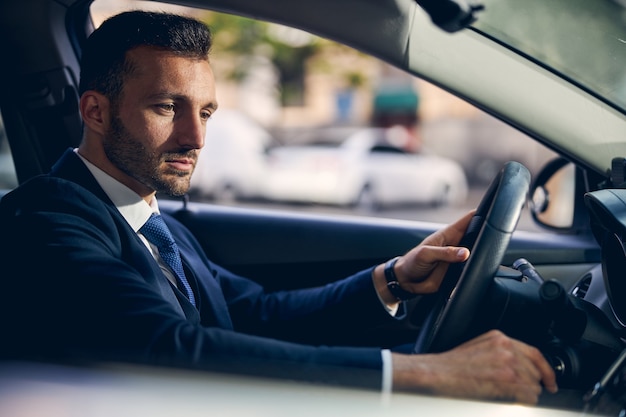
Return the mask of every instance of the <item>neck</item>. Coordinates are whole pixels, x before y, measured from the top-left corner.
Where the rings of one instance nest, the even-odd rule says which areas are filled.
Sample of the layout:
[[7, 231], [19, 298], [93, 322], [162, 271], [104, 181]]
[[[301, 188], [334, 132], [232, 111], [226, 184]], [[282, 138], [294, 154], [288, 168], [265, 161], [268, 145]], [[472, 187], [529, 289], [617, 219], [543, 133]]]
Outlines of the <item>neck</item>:
[[133, 178], [127, 175], [119, 169], [109, 160], [104, 152], [101, 148], [89, 145], [88, 141], [83, 140], [78, 148], [78, 152], [82, 157], [101, 170], [116, 180], [125, 185], [135, 192], [149, 204], [150, 204], [156, 193], [155, 191], [139, 182]]

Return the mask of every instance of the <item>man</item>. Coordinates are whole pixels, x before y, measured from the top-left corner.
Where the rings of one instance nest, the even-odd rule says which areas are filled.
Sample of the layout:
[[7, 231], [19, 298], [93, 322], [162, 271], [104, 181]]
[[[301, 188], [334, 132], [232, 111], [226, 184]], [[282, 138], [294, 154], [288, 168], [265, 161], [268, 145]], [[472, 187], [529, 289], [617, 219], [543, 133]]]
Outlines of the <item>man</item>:
[[[471, 217], [471, 213], [433, 235], [393, 263], [379, 265], [322, 288], [270, 293], [251, 281], [235, 275], [209, 261], [191, 233], [170, 216], [163, 215], [180, 253], [158, 240], [170, 233], [152, 222], [159, 210], [155, 192], [184, 195], [203, 143], [206, 122], [217, 108], [214, 79], [209, 61], [210, 37], [208, 29], [197, 21], [170, 14], [129, 12], [111, 18], [90, 36], [82, 55], [80, 109], [84, 122], [84, 137], [78, 149], [66, 151], [49, 174], [33, 179], [6, 196], [0, 205], [0, 229], [7, 234], [0, 252], [0, 262], [5, 268], [2, 308], [3, 357], [60, 361], [122, 361], [214, 370], [226, 370], [359, 385], [468, 397], [503, 399], [535, 403], [543, 387], [556, 392], [555, 374], [538, 350], [495, 331], [482, 335], [446, 353], [423, 355], [407, 355], [374, 348], [335, 347], [306, 345], [269, 337], [281, 330], [310, 326], [318, 335], [348, 327], [359, 317], [382, 323], [391, 319], [404, 295], [436, 292], [449, 262], [463, 262], [469, 255], [468, 249], [457, 247]], [[395, 273], [403, 293], [391, 293], [384, 274]]]

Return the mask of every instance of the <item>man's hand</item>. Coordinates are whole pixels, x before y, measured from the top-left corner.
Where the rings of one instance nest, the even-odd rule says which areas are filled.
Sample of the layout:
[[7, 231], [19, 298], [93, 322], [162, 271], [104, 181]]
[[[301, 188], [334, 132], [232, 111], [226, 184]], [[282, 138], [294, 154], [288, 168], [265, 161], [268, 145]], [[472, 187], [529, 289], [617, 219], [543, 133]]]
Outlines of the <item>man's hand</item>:
[[550, 366], [538, 349], [508, 337], [498, 331], [493, 330], [444, 353], [412, 355], [393, 354], [393, 386], [395, 391], [410, 391], [465, 398], [514, 401], [529, 404], [536, 404], [543, 387], [554, 394], [557, 390], [555, 374]]
[[[399, 283], [402, 289], [418, 294], [433, 293], [437, 291], [444, 277], [450, 263], [463, 262], [469, 257], [469, 249], [456, 246], [463, 237], [475, 211], [471, 211], [455, 222], [427, 237], [420, 244], [398, 259], [394, 270]], [[375, 268], [373, 279], [375, 286], [381, 298], [386, 304], [392, 306], [398, 302], [387, 289], [384, 274], [384, 263]]]

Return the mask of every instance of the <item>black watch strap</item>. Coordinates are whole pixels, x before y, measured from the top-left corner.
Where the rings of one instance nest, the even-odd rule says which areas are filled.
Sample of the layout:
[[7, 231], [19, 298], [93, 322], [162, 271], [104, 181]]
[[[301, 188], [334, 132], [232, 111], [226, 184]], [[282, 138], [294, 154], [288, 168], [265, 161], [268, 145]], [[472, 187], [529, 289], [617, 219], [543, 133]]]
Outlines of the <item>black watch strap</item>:
[[384, 271], [385, 278], [387, 282], [387, 287], [392, 295], [399, 301], [405, 301], [414, 298], [417, 294], [412, 293], [402, 289], [397, 279], [394, 269], [396, 263], [400, 257], [399, 256], [390, 260], [385, 264]]

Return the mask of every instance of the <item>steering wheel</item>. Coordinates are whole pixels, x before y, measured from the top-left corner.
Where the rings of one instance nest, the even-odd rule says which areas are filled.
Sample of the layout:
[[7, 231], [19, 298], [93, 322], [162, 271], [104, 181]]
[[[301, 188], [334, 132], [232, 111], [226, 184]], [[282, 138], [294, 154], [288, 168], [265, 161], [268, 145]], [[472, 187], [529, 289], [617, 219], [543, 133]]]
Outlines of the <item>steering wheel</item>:
[[414, 353], [441, 352], [452, 348], [474, 336], [476, 331], [473, 319], [484, 299], [503, 258], [511, 237], [517, 225], [530, 186], [530, 174], [522, 164], [515, 162], [508, 162], [503, 167], [491, 184], [480, 203], [460, 244], [470, 249], [470, 256], [465, 263], [450, 265], [435, 299], [432, 310], [426, 318], [415, 343]]

